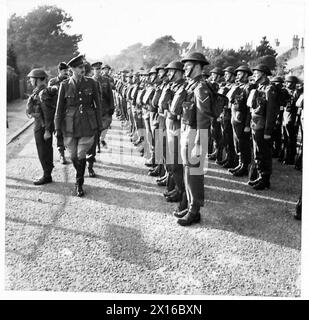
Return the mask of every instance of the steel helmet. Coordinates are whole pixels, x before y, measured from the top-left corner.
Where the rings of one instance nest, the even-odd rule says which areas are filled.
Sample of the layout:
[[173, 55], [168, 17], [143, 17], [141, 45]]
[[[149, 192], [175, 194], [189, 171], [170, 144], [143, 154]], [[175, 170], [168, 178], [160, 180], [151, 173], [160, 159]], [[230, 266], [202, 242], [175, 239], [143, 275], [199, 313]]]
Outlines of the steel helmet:
[[198, 62], [203, 65], [207, 65], [210, 63], [206, 60], [205, 55], [199, 52], [194, 52], [186, 55], [181, 61], [183, 63], [184, 63], [188, 61], [194, 61]]
[[111, 68], [108, 64], [104, 64], [102, 67], [102, 69], [106, 68], [111, 69]]
[[297, 77], [295, 76], [290, 75], [285, 77], [285, 82], [289, 82], [298, 83], [299, 81]]
[[157, 67], [155, 66], [153, 66], [150, 70], [148, 74], [149, 74], [149, 75], [153, 73], [157, 73]]
[[28, 75], [27, 76], [27, 77], [36, 78], [47, 78], [48, 76], [46, 72], [43, 69], [37, 68], [33, 69], [32, 69]]
[[164, 68], [168, 65], [165, 63], [163, 63], [158, 66], [156, 68], [157, 72], [159, 69], [166, 69]]
[[230, 66], [226, 67], [224, 70], [223, 68], [223, 72], [228, 72], [232, 74], [236, 73], [235, 72], [235, 68], [233, 66]]
[[214, 73], [218, 74], [222, 76], [224, 75], [224, 73], [222, 69], [223, 68], [217, 67], [213, 68], [211, 71], [210, 69], [210, 73]]
[[183, 68], [184, 67], [182, 62], [174, 60], [175, 61], [170, 62], [165, 68], [166, 70], [170, 69], [174, 69], [182, 71], [184, 71]]
[[271, 82], [278, 82], [283, 83], [284, 82], [283, 78], [279, 76], [277, 76], [273, 77], [270, 81]]
[[240, 71], [248, 73], [249, 76], [253, 75], [252, 74], [252, 72], [250, 68], [246, 65], [241, 65], [235, 69], [235, 74], [239, 71]]
[[268, 66], [264, 64], [258, 64], [256, 67], [252, 68], [253, 71], [256, 70], [260, 71], [264, 73], [268, 76], [272, 75], [270, 70]]

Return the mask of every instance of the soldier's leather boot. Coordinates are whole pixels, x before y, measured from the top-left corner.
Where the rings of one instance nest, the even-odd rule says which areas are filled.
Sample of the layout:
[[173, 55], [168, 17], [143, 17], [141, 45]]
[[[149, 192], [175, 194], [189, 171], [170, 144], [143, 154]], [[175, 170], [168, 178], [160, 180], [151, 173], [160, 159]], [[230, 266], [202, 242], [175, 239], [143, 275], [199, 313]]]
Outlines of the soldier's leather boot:
[[244, 164], [242, 164], [242, 165], [238, 170], [233, 172], [233, 174], [232, 172], [233, 176], [239, 177], [248, 176], [248, 166]]
[[84, 182], [84, 176], [86, 164], [86, 159], [79, 159], [81, 160], [76, 160], [77, 173], [76, 174], [76, 194], [78, 197], [82, 197], [84, 195], [84, 191], [82, 187]]
[[167, 202], [180, 202], [182, 198], [182, 196], [177, 190], [177, 193], [175, 195], [167, 196], [166, 199]]
[[224, 166], [229, 160], [230, 159], [226, 158], [220, 161], [216, 160], [216, 162], [215, 163], [221, 166]]
[[173, 195], [177, 194], [177, 189], [175, 188], [169, 191], [167, 190], [163, 192], [163, 195], [166, 197], [175, 196]]
[[228, 172], [232, 173], [235, 172], [241, 168], [242, 163], [239, 163], [236, 167], [228, 169]]
[[159, 164], [154, 170], [150, 170], [148, 173], [149, 176], [156, 177], [160, 176], [162, 170], [163, 164]]
[[168, 182], [167, 178], [164, 179], [158, 182], [157, 183], [158, 186], [167, 186], [167, 180]]
[[209, 156], [207, 156], [209, 160], [214, 161], [217, 159], [217, 151], [214, 152], [210, 154], [207, 155]]
[[88, 171], [89, 177], [95, 177], [96, 175], [93, 169], [93, 163], [88, 163]]
[[238, 166], [238, 162], [236, 160], [228, 159], [228, 161], [222, 165], [222, 167], [228, 169], [232, 169]]
[[258, 190], [262, 190], [271, 188], [270, 187], [270, 176], [266, 175], [268, 176], [262, 176], [260, 181], [252, 187], [254, 188], [252, 189]]
[[254, 180], [249, 180], [247, 183], [248, 185], [253, 187], [255, 185], [260, 182], [262, 178], [260, 177]]
[[173, 215], [177, 218], [183, 218], [188, 212], [188, 208], [185, 209], [181, 211], [175, 210], [173, 213]]
[[199, 209], [196, 209], [190, 208], [186, 214], [181, 218], [178, 219], [177, 222], [179, 225], [184, 226], [189, 226], [195, 223], [199, 223], [200, 221], [200, 214]]

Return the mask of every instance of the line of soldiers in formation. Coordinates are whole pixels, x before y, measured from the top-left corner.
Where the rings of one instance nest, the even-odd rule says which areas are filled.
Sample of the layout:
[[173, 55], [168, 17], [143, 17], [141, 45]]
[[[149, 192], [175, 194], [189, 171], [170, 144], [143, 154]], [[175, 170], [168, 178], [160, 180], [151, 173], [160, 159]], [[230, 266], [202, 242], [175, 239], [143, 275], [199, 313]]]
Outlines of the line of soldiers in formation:
[[[302, 142], [297, 150], [297, 137], [298, 127], [302, 134], [303, 88], [296, 88], [299, 79], [293, 76], [286, 77], [285, 82], [281, 77], [267, 78], [272, 74], [266, 65], [261, 64], [252, 69], [243, 64], [235, 69], [231, 66], [223, 70], [216, 68], [207, 74], [204, 67], [209, 64], [203, 54], [196, 52], [187, 55], [184, 59], [137, 72], [131, 73], [124, 70], [115, 76], [115, 82], [109, 74], [110, 67], [99, 62], [89, 65], [82, 55], [73, 58], [67, 63], [59, 63], [59, 77], [50, 80], [47, 86], [47, 73], [41, 69], [34, 69], [28, 75], [34, 88], [27, 105], [27, 114], [35, 119], [34, 132], [38, 154], [43, 170], [43, 176], [34, 182], [35, 186], [52, 182], [51, 174], [53, 169], [52, 133], [55, 132], [61, 162], [65, 163], [64, 149], [68, 148], [76, 174], [76, 196], [83, 196], [84, 173], [87, 163], [90, 178], [95, 176], [93, 168], [97, 146], [99, 151], [100, 142], [106, 147], [105, 137], [112, 120], [113, 112], [127, 126], [132, 141], [146, 159], [145, 165], [150, 166], [149, 175], [158, 177], [157, 183], [167, 188], [163, 194], [168, 202], [179, 202], [174, 214], [178, 219], [178, 225], [187, 226], [200, 221], [200, 209], [204, 204], [204, 163], [207, 158], [226, 168], [235, 176], [249, 175], [248, 184], [256, 190], [262, 190], [270, 187], [270, 178], [272, 171], [272, 156], [278, 156], [282, 164], [294, 164], [300, 170], [302, 159]], [[224, 74], [224, 81], [220, 80]]]
[[[146, 159], [145, 165], [150, 167], [148, 175], [158, 177], [156, 181], [159, 186], [167, 186], [164, 195], [167, 202], [180, 202], [174, 213], [180, 225], [189, 225], [200, 220], [199, 208], [204, 204], [203, 170], [190, 172], [190, 168], [203, 167], [204, 156], [226, 169], [235, 177], [249, 176], [248, 185], [257, 190], [270, 189], [270, 178], [272, 171], [272, 158], [276, 158], [284, 165], [294, 165], [297, 170], [302, 169], [303, 85], [296, 76], [276, 77], [269, 78], [271, 72], [265, 64], [259, 64], [251, 70], [247, 65], [241, 65], [236, 68], [230, 66], [224, 69], [216, 67], [208, 73], [204, 67], [209, 63], [202, 54], [196, 52], [188, 55], [181, 61], [176, 61], [152, 67], [149, 71], [143, 70], [132, 72], [125, 70], [116, 75], [115, 88], [116, 113], [118, 118], [128, 124], [128, 132], [134, 145]], [[209, 136], [202, 140], [202, 131], [209, 131]], [[300, 212], [297, 208], [296, 218], [300, 218]], [[302, 204], [299, 198], [298, 205]]]

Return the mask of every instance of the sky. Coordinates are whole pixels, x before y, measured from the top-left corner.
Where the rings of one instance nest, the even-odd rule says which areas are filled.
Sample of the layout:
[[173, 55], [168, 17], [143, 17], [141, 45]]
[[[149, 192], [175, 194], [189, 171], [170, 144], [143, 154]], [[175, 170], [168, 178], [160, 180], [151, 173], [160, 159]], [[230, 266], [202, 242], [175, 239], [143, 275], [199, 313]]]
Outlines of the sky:
[[293, 35], [304, 36], [305, 16], [305, 0], [257, 0], [253, 1], [243, 0], [218, 0], [214, 1], [206, 0], [133, 0], [128, 1], [120, 0], [89, 0], [85, 1], [59, 0], [7, 0], [6, 5], [8, 18], [12, 13], [23, 15], [40, 5], [55, 5], [63, 9], [72, 16], [74, 20], [71, 24], [70, 33], [83, 34], [83, 41], [79, 44], [80, 52], [91, 58], [117, 54], [123, 49], [137, 42], [148, 45], [161, 36], [170, 35], [178, 42], [186, 41], [191, 42], [196, 40], [197, 36], [202, 36], [204, 46], [214, 48], [219, 47], [236, 49], [248, 42], [257, 45], [264, 34], [274, 46], [274, 39], [278, 38], [281, 46], [291, 46]]

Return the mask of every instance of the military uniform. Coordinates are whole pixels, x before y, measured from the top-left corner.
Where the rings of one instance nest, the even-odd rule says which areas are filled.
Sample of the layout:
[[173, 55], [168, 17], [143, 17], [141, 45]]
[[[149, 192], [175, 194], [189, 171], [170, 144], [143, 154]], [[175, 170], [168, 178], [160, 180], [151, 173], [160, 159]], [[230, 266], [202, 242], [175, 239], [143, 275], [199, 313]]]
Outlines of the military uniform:
[[303, 138], [304, 118], [304, 109], [303, 111], [304, 105], [304, 93], [302, 92], [299, 97], [296, 103], [297, 111], [297, 113], [295, 125], [297, 127], [299, 127], [301, 139], [300, 138], [300, 143], [295, 162], [295, 169], [300, 170], [302, 169], [303, 149]]
[[[70, 152], [72, 161], [76, 171], [76, 186], [79, 191], [84, 183], [84, 175], [86, 164], [86, 154], [93, 144], [97, 131], [102, 131], [102, 122], [101, 107], [99, 95], [96, 82], [92, 78], [86, 77], [81, 77], [80, 81], [76, 82], [72, 76], [69, 79], [62, 82], [60, 86], [59, 94], [55, 118], [55, 127], [57, 132], [61, 131], [64, 137], [64, 141], [66, 146]], [[77, 57], [70, 60], [73, 68], [78, 63], [83, 63], [82, 58]], [[83, 196], [83, 191], [77, 193]]]
[[[255, 183], [253, 183], [253, 189], [260, 190], [270, 187], [270, 178], [272, 171], [272, 139], [265, 139], [264, 135], [271, 136], [274, 128], [277, 115], [279, 111], [279, 107], [274, 86], [270, 84], [270, 82], [266, 76], [256, 87], [258, 88], [252, 90], [248, 99], [248, 107], [250, 107], [251, 123], [253, 143], [254, 157], [259, 177]], [[259, 65], [252, 70], [260, 70], [267, 75], [271, 74], [268, 68], [263, 65]]]
[[[234, 167], [236, 159], [236, 155], [235, 150], [233, 139], [233, 131], [231, 121], [231, 107], [230, 103], [226, 103], [223, 108], [222, 112], [220, 116], [221, 125], [222, 139], [223, 147], [226, 153], [226, 158], [223, 160], [217, 163], [223, 166], [223, 167], [228, 168]], [[232, 87], [234, 82], [230, 80], [229, 81], [221, 85], [218, 91], [218, 93], [222, 94], [226, 96], [226, 95]], [[234, 75], [235, 71], [233, 67], [227, 67], [222, 71], [228, 72]]]
[[[32, 95], [28, 98], [26, 112], [30, 117], [34, 117], [34, 134], [38, 155], [43, 171], [43, 177], [33, 182], [36, 185], [41, 185], [52, 181], [51, 174], [54, 166], [53, 161], [52, 133], [54, 128], [53, 125], [53, 119], [55, 110], [53, 106], [49, 103], [50, 95], [45, 85], [41, 85], [34, 89]], [[28, 75], [28, 77], [39, 78], [47, 78], [47, 75], [44, 70], [38, 69], [33, 69]]]
[[[185, 86], [186, 86], [185, 80], [182, 78], [172, 82], [165, 89], [163, 92], [159, 102], [159, 112], [166, 110], [166, 125], [167, 147], [167, 157], [166, 161], [169, 174], [166, 195], [168, 199], [179, 201], [182, 200], [179, 206], [179, 212], [188, 207], [185, 195], [185, 190], [183, 176], [183, 168], [180, 150], [180, 140], [182, 104], [186, 96]], [[165, 69], [173, 69], [183, 71], [183, 63], [176, 61], [172, 61]], [[175, 184], [175, 190], [172, 189]]]
[[[58, 89], [58, 93], [59, 91], [60, 85], [63, 80], [67, 79], [67, 77], [61, 77], [60, 75], [56, 77], [50, 79], [48, 83], [48, 87], [55, 87]], [[63, 158], [63, 163], [66, 163], [64, 156], [65, 147], [64, 145], [63, 136], [61, 135], [56, 137], [57, 143], [57, 147], [58, 151]], [[66, 67], [64, 65], [62, 68], [68, 68], [67, 64]], [[61, 63], [60, 66], [61, 67]]]
[[[283, 119], [283, 145], [284, 153], [283, 163], [291, 165], [295, 163], [297, 135], [297, 129], [295, 123], [297, 112], [296, 102], [299, 96], [298, 91], [295, 89], [286, 88], [288, 96], [286, 102], [284, 106]], [[286, 78], [291, 82], [297, 82], [297, 77], [290, 76]]]
[[[181, 143], [181, 156], [184, 167], [184, 181], [188, 204], [188, 208], [182, 213], [177, 214], [179, 224], [183, 226], [191, 225], [200, 221], [200, 207], [204, 206], [204, 165], [208, 143], [208, 132], [210, 128], [213, 115], [211, 94], [208, 85], [202, 78], [202, 74], [198, 74], [193, 79], [189, 80], [186, 89], [187, 94], [185, 100], [182, 104]], [[194, 64], [189, 74], [190, 76], [197, 63], [202, 66], [209, 64], [204, 55], [200, 53], [194, 52], [187, 55], [181, 62], [185, 64], [186, 69], [186, 62]]]

